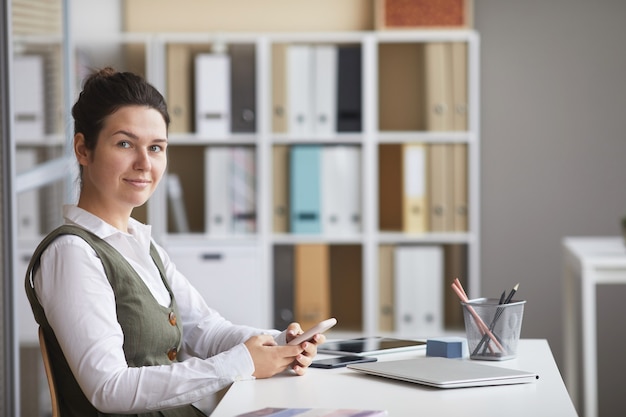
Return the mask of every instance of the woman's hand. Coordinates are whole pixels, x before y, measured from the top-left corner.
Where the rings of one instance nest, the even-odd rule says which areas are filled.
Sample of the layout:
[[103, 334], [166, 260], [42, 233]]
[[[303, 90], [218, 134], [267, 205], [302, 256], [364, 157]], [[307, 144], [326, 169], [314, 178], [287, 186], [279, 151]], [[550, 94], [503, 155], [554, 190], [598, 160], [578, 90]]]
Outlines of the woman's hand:
[[244, 343], [250, 354], [254, 364], [254, 371], [253, 376], [257, 378], [268, 378], [285, 370], [298, 359], [297, 358], [302, 355], [303, 349], [301, 345], [294, 345], [278, 346], [272, 336], [268, 335], [260, 335], [258, 336], [253, 336]]
[[[291, 366], [294, 371], [297, 375], [302, 375], [306, 373], [306, 370], [310, 365], [317, 353], [317, 346], [325, 342], [326, 338], [323, 334], [316, 334], [311, 340], [303, 342], [298, 345], [301, 349], [301, 353], [297, 355]], [[287, 327], [286, 336], [287, 343], [303, 332], [300, 325], [297, 323], [292, 323]]]

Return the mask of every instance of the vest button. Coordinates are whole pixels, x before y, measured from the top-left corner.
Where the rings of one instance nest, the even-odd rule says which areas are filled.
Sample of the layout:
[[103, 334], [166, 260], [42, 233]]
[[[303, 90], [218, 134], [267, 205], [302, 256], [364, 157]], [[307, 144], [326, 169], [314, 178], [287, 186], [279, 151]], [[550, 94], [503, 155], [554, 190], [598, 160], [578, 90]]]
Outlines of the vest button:
[[176, 347], [172, 347], [167, 353], [168, 358], [170, 361], [174, 361], [176, 359], [177, 353], [177, 349]]
[[170, 311], [169, 315], [168, 316], [169, 323], [173, 326], [176, 326], [177, 322], [177, 319], [175, 314], [174, 311]]

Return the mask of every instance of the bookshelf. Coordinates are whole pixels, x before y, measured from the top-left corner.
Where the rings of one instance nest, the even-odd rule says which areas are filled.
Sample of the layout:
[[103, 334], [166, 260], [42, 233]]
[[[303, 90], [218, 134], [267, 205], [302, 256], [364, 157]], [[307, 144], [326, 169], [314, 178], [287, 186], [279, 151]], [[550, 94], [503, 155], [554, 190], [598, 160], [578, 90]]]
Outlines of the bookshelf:
[[[207, 285], [218, 306], [222, 302], [218, 294], [239, 294], [235, 303], [220, 309], [227, 317], [231, 314], [253, 325], [273, 327], [284, 292], [274, 292], [280, 269], [278, 253], [292, 249], [291, 270], [295, 272], [296, 252], [323, 248], [325, 255], [308, 255], [304, 259], [320, 259], [326, 268], [316, 276], [326, 275], [331, 295], [322, 311], [345, 317], [333, 331], [348, 334], [399, 334], [380, 313], [380, 298], [382, 291], [379, 273], [383, 248], [399, 246], [441, 246], [446, 259], [451, 247], [461, 247], [469, 297], [479, 294], [479, 157], [480, 153], [478, 80], [479, 70], [479, 36], [472, 30], [424, 30], [386, 32], [174, 33], [161, 33], [151, 36], [146, 44], [146, 76], [166, 96], [175, 115], [170, 134], [170, 173], [176, 173], [183, 190], [183, 201], [189, 228], [185, 230], [175, 227], [171, 197], [163, 183], [148, 204], [145, 220], [152, 224], [155, 238], [173, 253], [173, 259], [196, 285], [204, 286], [213, 274], [225, 277]], [[276, 50], [292, 45], [309, 47], [326, 46], [359, 48], [360, 56], [361, 127], [345, 132], [324, 129], [304, 131], [276, 126], [276, 95], [290, 93], [276, 89]], [[464, 226], [433, 231], [429, 221], [423, 231], [409, 232], [401, 228], [386, 230], [379, 225], [381, 191], [394, 185], [379, 183], [381, 177], [380, 154], [388, 147], [405, 147], [411, 144], [423, 144], [426, 164], [430, 164], [430, 149], [460, 146], [465, 152], [466, 221]], [[276, 195], [286, 193], [278, 188], [275, 177], [281, 151], [316, 148], [321, 152], [336, 147], [357, 149], [357, 164], [359, 221], [355, 230], [334, 233], [321, 230], [294, 234], [291, 224], [277, 226], [275, 222]], [[194, 124], [193, 56], [228, 51], [241, 46], [254, 50], [254, 129], [244, 132], [197, 133]], [[213, 227], [207, 213], [211, 193], [207, 149], [244, 148], [252, 151], [255, 224], [248, 232], [227, 232]], [[467, 45], [464, 74], [467, 109], [465, 125], [461, 128], [451, 125], [434, 126], [427, 113], [426, 49], [429, 44]], [[383, 97], [390, 81], [380, 76], [403, 77], [410, 76], [413, 67], [417, 71], [415, 97], [400, 88], [402, 104], [409, 103], [415, 114], [395, 114], [382, 106], [394, 101], [394, 97]], [[354, 269], [333, 260], [346, 255]], [[451, 277], [444, 277], [441, 293], [445, 295]], [[455, 330], [455, 324], [445, 324], [441, 331]], [[407, 57], [408, 50], [415, 50], [418, 57]], [[177, 124], [186, 107], [186, 121]], [[349, 276], [343, 284], [339, 281], [338, 274]], [[304, 316], [294, 318], [306, 322]]]
[[[422, 337], [462, 329], [462, 322], [457, 300], [448, 296], [452, 273], [462, 275], [470, 297], [480, 294], [479, 177], [479, 37], [473, 30], [460, 30], [222, 33], [124, 33], [104, 39], [81, 39], [73, 45], [76, 66], [72, 72], [78, 89], [84, 69], [112, 63], [119, 69], [141, 73], [167, 97], [173, 122], [170, 129], [168, 174], [176, 174], [181, 194], [165, 179], [145, 207], [138, 208], [133, 216], [152, 225], [154, 238], [167, 249], [177, 266], [221, 313], [234, 321], [261, 327], [278, 327], [294, 318], [306, 325], [333, 315], [340, 320], [332, 332], [337, 335], [383, 334]], [[344, 49], [359, 52], [360, 124], [343, 130], [316, 127], [305, 132], [276, 122], [277, 95], [289, 96], [287, 75], [281, 91], [277, 50], [285, 53], [293, 45], [311, 50]], [[383, 226], [382, 212], [390, 208], [380, 198], [393, 188], [403, 191], [397, 182], [385, 180], [388, 167], [381, 165], [381, 155], [390, 150], [396, 153], [414, 145], [421, 145], [424, 196], [433, 194], [430, 166], [433, 150], [461, 148], [465, 153], [461, 178], [467, 199], [463, 226], [435, 226], [425, 215], [422, 229], [399, 225]], [[349, 196], [357, 211], [347, 228], [331, 230], [322, 225], [313, 232], [295, 233], [289, 218], [277, 226], [276, 205], [279, 196], [289, 204], [284, 213], [292, 209], [289, 190], [290, 166], [279, 158], [293, 159], [297, 151], [316, 149], [320, 166], [327, 160], [349, 161], [357, 193], [335, 192], [330, 202]], [[253, 98], [252, 128], [239, 126], [234, 134], [231, 126], [218, 132], [198, 133], [195, 124], [194, 64], [196, 55], [240, 50], [253, 51], [253, 72], [248, 71], [244, 82]], [[441, 248], [443, 262], [438, 273], [444, 275], [437, 287], [441, 299], [437, 330], [411, 327], [401, 331], [393, 312], [394, 285], [394, 247], [420, 248], [424, 246]], [[465, 45], [466, 57], [463, 67], [467, 108], [464, 126], [435, 125], [427, 111], [428, 86], [436, 82], [427, 80], [427, 50], [429, 45]], [[207, 163], [243, 153], [247, 155], [248, 187], [253, 187], [252, 204], [245, 207], [256, 215], [244, 228], [227, 229], [214, 226], [211, 212], [220, 184], [214, 182], [216, 164]], [[308, 285], [318, 276], [325, 284], [305, 288], [308, 297], [299, 297], [295, 277], [298, 269]], [[323, 194], [324, 184], [333, 183], [319, 171], [317, 179]], [[304, 302], [297, 311], [298, 299], [314, 299], [313, 308]], [[324, 102], [324, 95], [314, 89], [316, 102]], [[276, 180], [278, 170], [283, 168], [282, 182]], [[354, 190], [354, 182], [349, 182], [343, 190]], [[402, 313], [406, 316], [419, 313], [419, 309]], [[295, 318], [280, 314], [290, 309]], [[406, 198], [396, 190], [392, 198]], [[408, 162], [406, 166], [415, 172], [415, 163]], [[387, 274], [387, 281], [381, 280], [381, 271]], [[443, 81], [444, 90], [453, 81]], [[307, 184], [294, 190], [309, 190]], [[328, 75], [318, 80], [323, 85]], [[401, 210], [395, 219], [405, 216]]]

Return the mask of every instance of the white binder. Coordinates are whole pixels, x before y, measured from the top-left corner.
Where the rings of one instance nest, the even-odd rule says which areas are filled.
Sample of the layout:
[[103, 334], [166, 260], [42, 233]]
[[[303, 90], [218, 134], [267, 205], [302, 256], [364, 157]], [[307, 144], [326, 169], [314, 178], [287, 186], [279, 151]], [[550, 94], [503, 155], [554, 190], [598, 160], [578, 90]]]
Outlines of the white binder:
[[212, 137], [226, 136], [230, 131], [230, 111], [231, 107], [230, 86], [231, 82], [230, 69], [230, 57], [225, 54], [205, 54], [195, 55], [195, 125], [197, 134]]
[[361, 232], [361, 152], [358, 146], [336, 145], [334, 146], [324, 146], [322, 156], [322, 231], [326, 234], [356, 234]]
[[314, 60], [313, 55], [313, 47], [308, 45], [289, 45], [287, 51], [287, 79], [288, 131], [291, 134], [300, 136], [313, 133], [313, 89], [312, 82], [313, 64]]
[[[21, 193], [17, 195], [17, 205], [18, 235], [20, 239], [27, 238], [35, 238], [37, 239], [41, 237], [40, 226], [40, 195], [38, 189], [32, 189]], [[18, 174], [33, 168], [37, 165], [37, 150], [32, 149], [16, 149], [16, 171]]]
[[207, 190], [205, 194], [206, 198], [205, 207], [206, 212], [205, 219], [205, 226], [209, 234], [214, 235], [220, 235], [231, 234], [233, 221], [232, 216], [231, 183], [231, 152], [229, 147], [216, 146], [206, 147], [205, 154], [205, 186]]
[[332, 45], [319, 45], [314, 47], [314, 72], [312, 81], [314, 88], [314, 110], [313, 129], [316, 134], [321, 135], [330, 135], [336, 132], [337, 94], [337, 47]]
[[256, 229], [256, 189], [255, 182], [256, 178], [255, 167], [255, 153], [254, 148], [245, 146], [236, 146], [231, 148], [231, 178], [230, 178], [232, 202], [233, 228], [233, 232], [237, 234], [245, 234], [254, 233]]
[[13, 63], [14, 85], [14, 99], [13, 103], [15, 111], [14, 136], [17, 143], [24, 141], [43, 142], [45, 133], [44, 122], [44, 64], [43, 57], [38, 55], [25, 55], [21, 56], [15, 56]]
[[441, 334], [443, 330], [443, 252], [442, 246], [397, 246], [394, 253], [395, 269], [395, 329], [402, 337], [429, 337]]

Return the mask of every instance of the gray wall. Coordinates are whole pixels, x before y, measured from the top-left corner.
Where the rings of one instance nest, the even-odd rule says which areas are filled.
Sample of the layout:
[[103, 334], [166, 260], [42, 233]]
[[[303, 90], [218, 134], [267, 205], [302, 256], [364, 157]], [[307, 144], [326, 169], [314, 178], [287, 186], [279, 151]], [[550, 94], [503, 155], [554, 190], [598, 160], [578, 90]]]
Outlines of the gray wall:
[[[561, 238], [565, 236], [620, 235], [619, 219], [626, 214], [626, 0], [475, 0], [475, 26], [481, 37], [481, 96], [482, 170], [481, 174], [482, 268], [482, 287], [484, 295], [496, 296], [517, 282], [521, 283], [519, 297], [528, 300], [522, 332], [523, 337], [548, 338], [559, 365], [563, 363], [561, 273], [562, 258]], [[624, 332], [619, 321], [625, 310], [617, 301], [626, 297], [625, 289], [616, 287], [599, 293], [599, 302], [618, 333], [618, 346], [624, 344]], [[600, 351], [600, 370], [611, 367]], [[621, 291], [621, 296], [607, 296]]]

